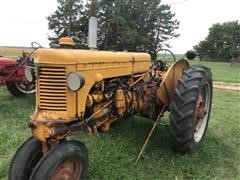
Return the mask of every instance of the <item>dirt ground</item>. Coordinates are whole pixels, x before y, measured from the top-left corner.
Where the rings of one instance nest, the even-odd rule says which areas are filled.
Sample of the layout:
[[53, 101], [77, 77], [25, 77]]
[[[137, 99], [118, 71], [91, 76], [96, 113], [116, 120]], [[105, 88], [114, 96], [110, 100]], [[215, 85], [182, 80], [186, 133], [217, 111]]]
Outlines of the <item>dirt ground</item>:
[[240, 91], [240, 83], [231, 83], [216, 81], [213, 82], [213, 87], [215, 88], [228, 90], [239, 91]]

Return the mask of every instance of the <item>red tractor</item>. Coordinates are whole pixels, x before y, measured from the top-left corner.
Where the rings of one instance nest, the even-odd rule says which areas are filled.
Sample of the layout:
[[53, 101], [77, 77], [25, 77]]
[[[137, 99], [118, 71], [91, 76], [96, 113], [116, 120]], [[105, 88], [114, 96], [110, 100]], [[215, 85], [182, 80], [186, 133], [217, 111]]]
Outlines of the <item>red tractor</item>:
[[[7, 88], [12, 95], [19, 97], [17, 96], [22, 96], [26, 94], [30, 94], [35, 93], [35, 80], [34, 78], [30, 79], [26, 79], [25, 73], [29, 73], [34, 74], [34, 66], [33, 59], [31, 58], [29, 53], [25, 52], [24, 51], [22, 57], [15, 59], [3, 57], [0, 57], [0, 85], [6, 85]], [[31, 76], [34, 77], [36, 76]]]

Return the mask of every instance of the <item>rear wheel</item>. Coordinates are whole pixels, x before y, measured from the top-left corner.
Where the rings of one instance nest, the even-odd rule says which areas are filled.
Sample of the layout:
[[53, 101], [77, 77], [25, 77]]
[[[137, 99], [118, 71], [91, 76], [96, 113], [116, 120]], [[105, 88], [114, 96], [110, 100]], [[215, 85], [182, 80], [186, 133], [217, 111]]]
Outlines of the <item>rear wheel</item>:
[[26, 82], [17, 83], [15, 82], [10, 82], [6, 83], [7, 88], [9, 92], [13, 95], [17, 97], [29, 94], [31, 94], [35, 93], [35, 81], [31, 82], [26, 81]]
[[175, 91], [175, 95], [171, 104], [170, 123], [170, 132], [172, 136], [173, 144], [175, 150], [185, 153], [189, 153], [193, 152], [199, 148], [203, 142], [206, 132], [210, 115], [211, 110], [212, 94], [212, 78], [210, 70], [206, 67], [202, 65], [195, 65], [184, 72], [181, 79], [179, 80], [179, 84]]
[[45, 179], [54, 180], [64, 179], [69, 180], [67, 179], [75, 180], [84, 179], [87, 173], [88, 167], [88, 156], [87, 149], [84, 144], [78, 141], [67, 141], [63, 143], [58, 145], [54, 148], [49, 151], [46, 156], [43, 157], [36, 166], [30, 178], [32, 180], [41, 180]]
[[42, 157], [43, 156], [42, 151], [42, 146], [41, 142], [33, 138], [30, 138], [23, 144], [21, 146], [17, 151], [14, 156], [11, 163], [9, 171], [9, 180], [28, 180], [34, 168], [38, 162]]

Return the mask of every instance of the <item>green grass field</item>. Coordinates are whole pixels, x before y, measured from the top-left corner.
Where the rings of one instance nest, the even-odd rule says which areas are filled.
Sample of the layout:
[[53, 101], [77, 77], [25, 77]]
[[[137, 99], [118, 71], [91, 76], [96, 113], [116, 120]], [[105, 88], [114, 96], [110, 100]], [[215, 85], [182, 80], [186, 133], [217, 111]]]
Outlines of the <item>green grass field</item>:
[[[231, 66], [231, 63], [225, 62], [220, 62], [214, 61], [216, 62], [210, 61], [202, 61], [195, 59], [197, 60], [189, 60], [188, 62], [191, 64], [202, 64], [207, 66], [212, 69], [211, 70], [213, 74], [213, 77], [214, 81], [222, 81], [232, 83], [240, 83], [240, 66], [236, 64], [233, 66]], [[165, 59], [166, 61], [170, 61], [170, 64], [172, 64], [173, 60], [172, 56], [168, 54], [167, 54]], [[181, 59], [184, 57], [184, 56], [180, 54], [175, 54], [176, 60]], [[164, 55], [158, 55], [158, 58], [164, 60]]]
[[212, 74], [213, 72], [213, 77], [214, 81], [221, 81], [235, 83], [240, 83], [240, 66], [234, 65], [236, 66], [231, 66], [230, 63], [222, 62], [218, 62], [202, 61], [195, 60], [191, 61], [188, 61], [192, 64], [203, 64], [211, 68]]
[[[93, 180], [100, 179], [108, 180], [121, 179], [240, 179], [240, 115], [239, 111], [240, 107], [240, 97], [238, 92], [214, 90], [213, 105], [209, 127], [204, 145], [200, 150], [191, 155], [181, 155], [172, 151], [170, 147], [170, 136], [167, 129], [162, 126], [158, 126], [137, 166], [134, 166], [134, 163], [146, 136], [153, 123], [148, 119], [137, 117], [132, 118], [114, 125], [108, 134], [100, 133], [88, 135], [80, 133], [73, 136], [70, 138], [80, 140], [84, 142], [88, 148], [90, 162], [88, 178]], [[15, 98], [9, 93], [4, 86], [0, 86], [0, 108], [1, 112], [0, 127], [0, 179], [7, 179], [7, 175], [9, 164], [14, 153], [17, 149], [31, 134], [30, 130], [27, 126], [28, 119], [34, 108], [34, 96], [30, 96], [23, 98]], [[168, 116], [162, 120], [168, 121]]]
[[[210, 68], [213, 74], [213, 80], [216, 81], [220, 81], [232, 83], [240, 83], [240, 66], [238, 65], [231, 66], [231, 64], [226, 62], [214, 62], [208, 61], [190, 60], [188, 61], [191, 65], [196, 64], [201, 64], [205, 65]], [[171, 61], [170, 65], [172, 63]]]

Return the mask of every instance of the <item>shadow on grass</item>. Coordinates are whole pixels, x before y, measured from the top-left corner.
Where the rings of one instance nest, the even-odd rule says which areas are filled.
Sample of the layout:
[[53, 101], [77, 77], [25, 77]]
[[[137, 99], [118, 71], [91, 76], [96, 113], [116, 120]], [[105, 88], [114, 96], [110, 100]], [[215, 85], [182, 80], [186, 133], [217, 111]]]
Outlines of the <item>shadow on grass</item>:
[[108, 133], [98, 133], [94, 135], [86, 135], [74, 136], [78, 140], [82, 139], [87, 146], [89, 150], [90, 167], [89, 170], [88, 179], [157, 179], [161, 178], [166, 179], [180, 178], [181, 179], [197, 179], [201, 178], [208, 179], [219, 177], [234, 178], [238, 173], [238, 167], [233, 163], [238, 156], [237, 152], [233, 148], [222, 142], [220, 138], [211, 132], [207, 132], [207, 136], [202, 148], [193, 154], [191, 155], [184, 155], [178, 154], [171, 149], [171, 140], [170, 135], [165, 127], [158, 126], [152, 136], [137, 166], [133, 165], [141, 148], [153, 124], [151, 120], [135, 116], [137, 117], [120, 122], [113, 125]]

